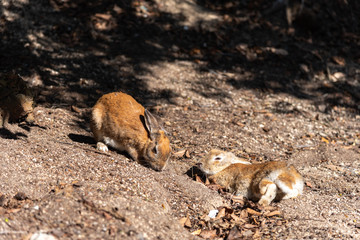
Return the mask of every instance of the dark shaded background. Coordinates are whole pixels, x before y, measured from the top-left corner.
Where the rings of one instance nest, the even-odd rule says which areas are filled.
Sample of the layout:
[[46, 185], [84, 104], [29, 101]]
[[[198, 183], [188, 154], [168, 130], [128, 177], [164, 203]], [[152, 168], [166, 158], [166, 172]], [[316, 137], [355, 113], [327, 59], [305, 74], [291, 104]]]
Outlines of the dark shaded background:
[[[29, 3], [3, 2], [0, 7], [0, 72], [13, 72], [21, 75], [38, 88], [37, 103], [49, 106], [64, 106], [75, 105], [81, 107], [90, 107], [100, 95], [109, 91], [122, 90], [146, 100], [162, 99], [171, 102], [171, 97], [177, 94], [167, 90], [156, 92], [149, 91], [147, 83], [137, 76], [148, 72], [143, 63], [154, 64], [159, 61], [189, 60], [199, 64], [198, 71], [230, 72], [245, 77], [227, 79], [227, 83], [236, 87], [256, 89], [263, 93], [272, 93], [285, 92], [300, 98], [312, 99], [317, 105], [326, 104], [325, 110], [335, 106], [346, 107], [352, 113], [359, 113], [360, 39], [359, 30], [360, 3], [356, 0], [318, 1], [306, 1], [303, 12], [295, 20], [291, 28], [287, 25], [284, 8], [269, 13], [274, 1], [255, 0], [249, 1], [195, 1], [198, 5], [222, 15], [222, 20], [211, 23], [198, 23], [196, 27], [185, 27], [180, 24], [185, 16], [161, 12], [156, 1], [116, 1], [112, 0], [92, 1], [29, 0]], [[347, 78], [337, 81], [331, 81], [330, 77], [336, 72], [344, 72]], [[273, 53], [274, 49], [287, 50], [287, 55]], [[5, 14], [14, 14], [10, 22]], [[253, 74], [247, 78], [244, 70]], [[207, 88], [205, 81], [203, 89]]]

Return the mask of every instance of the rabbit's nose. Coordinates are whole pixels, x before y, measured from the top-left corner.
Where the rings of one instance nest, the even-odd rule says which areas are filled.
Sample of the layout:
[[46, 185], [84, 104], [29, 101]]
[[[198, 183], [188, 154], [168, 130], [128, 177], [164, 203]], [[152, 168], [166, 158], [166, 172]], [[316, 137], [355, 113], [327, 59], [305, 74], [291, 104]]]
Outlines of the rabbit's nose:
[[199, 168], [201, 168], [203, 164], [201, 162], [197, 162], [199, 163], [196, 163], [196, 166]]

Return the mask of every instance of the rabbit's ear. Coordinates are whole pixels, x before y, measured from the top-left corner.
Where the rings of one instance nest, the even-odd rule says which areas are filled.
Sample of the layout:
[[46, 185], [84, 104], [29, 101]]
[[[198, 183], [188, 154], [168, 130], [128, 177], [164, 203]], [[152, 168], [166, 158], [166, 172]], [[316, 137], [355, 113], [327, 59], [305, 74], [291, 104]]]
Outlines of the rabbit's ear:
[[154, 134], [161, 129], [157, 120], [146, 108], [145, 110], [144, 117], [145, 121], [145, 125], [149, 133], [150, 139], [153, 140], [154, 140]]

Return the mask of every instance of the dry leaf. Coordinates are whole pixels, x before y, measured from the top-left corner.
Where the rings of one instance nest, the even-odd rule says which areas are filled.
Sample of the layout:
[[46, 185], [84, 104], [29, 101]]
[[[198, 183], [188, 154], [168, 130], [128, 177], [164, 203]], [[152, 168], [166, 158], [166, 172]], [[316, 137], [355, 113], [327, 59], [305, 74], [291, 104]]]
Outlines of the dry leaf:
[[72, 105], [71, 108], [72, 111], [77, 113], [81, 113], [81, 110], [77, 107]]
[[335, 56], [333, 56], [332, 59], [334, 62], [341, 66], [345, 66], [346, 61], [345, 60], [343, 57]]
[[110, 20], [112, 16], [109, 14], [105, 14], [97, 13], [96, 12], [95, 17], [100, 18], [106, 20]]
[[244, 203], [244, 197], [242, 196], [234, 196], [230, 199], [234, 202], [232, 203], [240, 203], [242, 206]]
[[236, 226], [231, 229], [227, 238], [227, 240], [230, 240], [241, 239], [242, 235], [241, 233]]
[[184, 156], [186, 158], [190, 158], [190, 152], [187, 150], [186, 149]]
[[196, 230], [190, 233], [193, 235], [200, 235], [201, 231], [202, 233], [201, 229], [197, 229], [199, 230]]
[[346, 78], [346, 75], [344, 73], [340, 72], [336, 72], [332, 75], [336, 81], [337, 80], [338, 80]]
[[310, 73], [310, 70], [308, 66], [304, 64], [300, 64], [299, 66], [301, 70], [305, 73]]
[[185, 220], [184, 226], [190, 228], [192, 227], [192, 225], [189, 217], [187, 217], [186, 222]]
[[248, 231], [243, 232], [243, 236], [246, 237], [251, 237], [254, 233], [250, 230], [246, 230]]
[[305, 185], [308, 187], [313, 188], [312, 184], [309, 182], [305, 182]]
[[269, 51], [277, 55], [286, 56], [289, 54], [287, 50], [283, 49], [279, 49], [271, 47], [266, 47], [268, 48], [263, 49]]
[[185, 149], [179, 151], [175, 153], [172, 154], [176, 157], [183, 157], [186, 151]]
[[217, 225], [220, 229], [228, 229], [232, 226], [231, 225], [228, 221], [220, 221], [222, 222], [218, 222]]
[[224, 208], [220, 209], [220, 210], [217, 215], [215, 219], [216, 219], [216, 220], [224, 217], [225, 215], [225, 210], [227, 209]]
[[204, 220], [206, 222], [210, 221], [210, 216], [209, 218], [208, 214], [205, 214], [200, 217], [200, 219]]
[[220, 185], [216, 184], [210, 184], [208, 185], [207, 185], [209, 189], [213, 190], [218, 191], [224, 188]]
[[113, 9], [115, 13], [116, 12], [118, 14], [119, 14], [123, 13], [123, 11], [119, 6], [115, 5], [114, 5]]
[[196, 48], [194, 48], [190, 51], [190, 55], [197, 55], [201, 54], [201, 50]]
[[266, 211], [271, 211], [269, 212], [277, 210], [277, 207], [272, 206], [268, 205], [269, 206], [263, 206], [263, 210]]
[[20, 211], [22, 209], [20, 208], [13, 208], [15, 209], [10, 209], [6, 210], [6, 213], [16, 213]]
[[0, 215], [1, 215], [5, 214], [6, 210], [2, 207], [0, 207]]
[[246, 224], [245, 223], [244, 228], [254, 228], [258, 226], [256, 225], [250, 224]]
[[246, 210], [242, 210], [240, 214], [240, 218], [247, 218], [248, 216], [248, 211]]
[[254, 210], [250, 208], [247, 208], [246, 210], [249, 214], [254, 215], [261, 216], [262, 214], [261, 213]]
[[195, 175], [196, 182], [204, 183], [203, 182], [201, 179], [202, 178], [197, 175]]
[[244, 127], [246, 125], [240, 122], [241, 121], [232, 120], [231, 122], [236, 125], [242, 127]]
[[277, 210], [269, 213], [263, 214], [267, 217], [270, 217], [278, 215], [281, 215], [281, 212]]
[[201, 231], [201, 232], [199, 236], [205, 239], [212, 239], [216, 237], [217, 237], [216, 230], [205, 230]]
[[261, 239], [261, 236], [259, 228], [258, 230], [257, 228], [252, 238], [255, 239]]
[[184, 217], [179, 220], [180, 225], [184, 227], [185, 225], [186, 220], [187, 222], [188, 217]]
[[235, 223], [239, 224], [240, 223], [244, 223], [247, 221], [245, 220], [242, 218], [241, 218], [235, 214], [233, 214], [235, 213], [231, 214], [231, 218], [233, 219]]
[[206, 177], [205, 184], [205, 185], [209, 185], [210, 183], [209, 179], [207, 178]]
[[184, 217], [179, 220], [179, 221], [181, 225], [181, 226], [191, 228], [192, 226], [191, 222], [189, 218], [189, 216], [185, 217]]
[[321, 141], [326, 143], [329, 144], [329, 140], [327, 138], [323, 137], [321, 137]]
[[112, 219], [111, 215], [105, 212], [103, 212], [103, 215], [106, 220], [111, 220]]

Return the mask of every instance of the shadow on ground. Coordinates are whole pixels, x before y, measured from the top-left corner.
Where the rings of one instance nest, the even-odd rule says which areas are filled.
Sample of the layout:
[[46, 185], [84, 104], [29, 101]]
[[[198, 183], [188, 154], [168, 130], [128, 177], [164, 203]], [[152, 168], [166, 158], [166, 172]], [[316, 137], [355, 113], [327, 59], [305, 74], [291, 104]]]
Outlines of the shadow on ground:
[[[356, 17], [360, 10], [360, 4], [355, 1], [334, 2], [330, 4], [326, 1], [306, 2], [303, 14], [294, 20], [294, 28], [289, 28], [285, 19], [285, 8], [275, 11], [269, 11], [274, 3], [260, 0], [252, 1], [191, 1], [191, 5], [218, 16], [216, 20], [195, 22], [190, 27], [183, 24], [185, 16], [180, 13], [165, 12], [162, 1], [123, 1], [105, 0], [93, 2], [80, 0], [74, 1], [46, 0], [25, 2], [4, 1], [0, 8], [0, 35], [1, 41], [0, 72], [12, 71], [20, 74], [40, 89], [37, 102], [45, 105], [62, 107], [72, 105], [83, 107], [90, 107], [101, 94], [116, 90], [124, 90], [144, 102], [158, 99], [170, 103], [177, 94], [169, 90], [154, 92], [148, 89], [148, 84], [141, 76], [152, 73], [145, 66], [159, 62], [190, 61], [198, 64], [198, 72], [232, 73], [232, 77], [226, 79], [227, 83], [236, 88], [256, 89], [264, 93], [287, 93], [300, 98], [311, 99], [318, 104], [325, 104], [330, 107], [339, 106], [358, 112], [357, 103], [360, 99], [359, 75], [359, 22]], [[211, 86], [204, 81], [199, 81], [205, 91], [193, 90], [209, 98], [227, 97], [227, 90], [220, 90], [212, 94], [206, 93]], [[342, 72], [346, 75], [339, 80], [334, 75], [338, 72]], [[181, 2], [173, 0], [174, 8]]]

